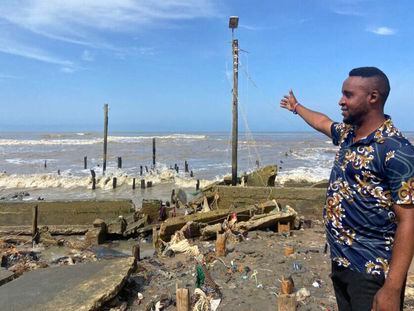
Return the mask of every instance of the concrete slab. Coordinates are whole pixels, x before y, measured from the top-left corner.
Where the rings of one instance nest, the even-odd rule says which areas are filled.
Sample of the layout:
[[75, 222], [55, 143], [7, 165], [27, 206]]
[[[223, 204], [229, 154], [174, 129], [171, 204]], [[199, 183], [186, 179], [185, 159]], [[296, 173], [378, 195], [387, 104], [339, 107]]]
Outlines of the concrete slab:
[[5, 311], [14, 311], [21, 310], [40, 311], [71, 310], [75, 311], [96, 310], [101, 307], [103, 303], [114, 297], [120, 290], [133, 269], [134, 259], [131, 257], [122, 259], [104, 260], [96, 262], [67, 266], [63, 266], [36, 270], [25, 274], [19, 278], [12, 281], [0, 287], [0, 310]]
[[14, 273], [6, 269], [0, 268], [0, 286], [10, 281], [14, 278]]

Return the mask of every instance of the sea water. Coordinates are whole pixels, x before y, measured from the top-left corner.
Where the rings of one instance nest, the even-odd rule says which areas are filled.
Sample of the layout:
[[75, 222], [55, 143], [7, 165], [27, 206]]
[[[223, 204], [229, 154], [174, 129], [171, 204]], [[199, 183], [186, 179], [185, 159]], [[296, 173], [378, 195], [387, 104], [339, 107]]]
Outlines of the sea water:
[[[63, 199], [105, 199], [128, 198], [139, 204], [143, 198], [152, 198], [169, 199], [172, 189], [183, 188], [189, 194], [193, 193], [198, 178], [202, 187], [231, 174], [231, 136], [227, 133], [159, 133], [113, 132], [108, 137], [107, 169], [104, 177], [102, 172], [103, 152], [103, 134], [94, 132], [72, 133], [21, 133], [3, 132], [0, 136], [0, 197], [19, 191], [25, 191], [29, 193], [25, 200], [35, 200], [41, 198], [48, 200]], [[275, 164], [280, 168], [276, 181], [281, 184], [289, 180], [303, 180], [314, 182], [328, 178], [335, 154], [337, 150], [328, 137], [316, 132], [297, 132], [269, 133], [240, 133], [238, 145], [238, 174], [252, 171], [259, 165]], [[152, 171], [152, 143], [154, 137], [156, 141], [156, 165]], [[153, 182], [153, 187], [144, 190], [140, 190], [140, 179]], [[97, 189], [92, 191], [91, 168], [96, 172], [97, 182]], [[193, 171], [194, 177], [184, 171], [184, 161], [188, 161], [189, 169]], [[112, 177], [117, 177], [117, 189], [112, 189]], [[117, 157], [122, 157], [122, 169], [117, 168]], [[414, 133], [405, 133], [410, 140], [414, 141]], [[84, 156], [88, 159], [88, 168], [84, 169]], [[136, 190], [132, 190], [133, 178], [136, 178]], [[173, 170], [176, 163], [179, 167], [179, 173]], [[140, 176], [140, 166], [143, 166], [143, 176]], [[150, 171], [146, 172], [145, 165]]]

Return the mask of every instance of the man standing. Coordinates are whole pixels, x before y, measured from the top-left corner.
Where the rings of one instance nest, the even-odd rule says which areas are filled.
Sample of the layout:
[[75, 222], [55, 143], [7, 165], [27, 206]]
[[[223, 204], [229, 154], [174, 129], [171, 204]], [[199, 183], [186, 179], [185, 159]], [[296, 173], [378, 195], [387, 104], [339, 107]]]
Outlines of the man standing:
[[334, 122], [324, 114], [310, 110], [298, 103], [292, 91], [281, 100], [280, 106], [302, 117], [310, 126], [332, 138], [334, 144], [339, 146], [331, 173], [323, 216], [326, 229], [327, 240], [330, 246], [332, 265], [332, 279], [339, 310], [384, 311], [402, 310], [406, 276], [413, 256], [414, 244], [414, 148], [410, 143], [393, 124], [390, 117], [384, 114], [384, 105], [390, 91], [389, 79], [382, 71], [374, 67], [362, 67], [351, 70], [342, 87], [342, 96], [339, 102], [343, 117], [343, 123]]

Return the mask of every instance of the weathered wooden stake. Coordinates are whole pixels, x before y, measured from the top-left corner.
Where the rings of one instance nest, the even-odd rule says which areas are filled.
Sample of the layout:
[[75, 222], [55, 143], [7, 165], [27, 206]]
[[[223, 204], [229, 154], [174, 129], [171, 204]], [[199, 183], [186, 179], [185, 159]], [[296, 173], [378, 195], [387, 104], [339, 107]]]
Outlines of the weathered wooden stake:
[[197, 179], [196, 186], [196, 191], [198, 191], [200, 187], [200, 181], [201, 180]]
[[45, 160], [44, 163], [44, 168], [47, 168], [47, 160]]
[[175, 203], [175, 189], [172, 189], [170, 201], [173, 206]]
[[188, 173], [189, 171], [189, 166], [187, 161], [185, 161], [184, 165], [185, 163], [185, 172]]
[[89, 171], [91, 172], [92, 180], [92, 190], [95, 190], [96, 188], [96, 174], [94, 170], [92, 169]]
[[33, 211], [32, 228], [32, 241], [37, 244], [39, 241], [38, 223], [38, 205], [34, 205], [36, 206], [33, 206]]
[[141, 164], [140, 169], [140, 176], [144, 175], [143, 174], [143, 167]]
[[118, 168], [122, 168], [122, 157], [119, 157], [117, 158], [118, 162]]
[[133, 246], [132, 250], [132, 254], [135, 259], [136, 262], [140, 261], [140, 246], [141, 245], [137, 244]]
[[179, 167], [176, 163], [175, 165], [175, 169], [178, 174], [179, 172]]
[[140, 183], [141, 181], [141, 189], [145, 189], [145, 180], [143, 179], [141, 179]]
[[133, 180], [132, 189], [135, 190], [136, 186], [136, 178], [133, 178]]
[[57, 174], [60, 175], [61, 175], [61, 173], [60, 169], [58, 169]]
[[282, 277], [281, 284], [281, 294], [292, 294], [294, 289], [294, 283], [292, 277], [287, 277], [286, 279], [283, 275]]
[[114, 190], [117, 186], [117, 179], [115, 176], [113, 179], [113, 188]]
[[84, 156], [84, 169], [87, 169], [87, 156]]
[[106, 171], [107, 157], [107, 145], [108, 127], [108, 104], [105, 104], [104, 107], [104, 137], [103, 156], [103, 174], [104, 176]]
[[148, 173], [149, 172], [148, 167], [149, 166], [145, 166], [146, 173]]
[[216, 256], [222, 257], [226, 255], [226, 241], [227, 237], [226, 234], [221, 234], [217, 233], [216, 246], [215, 244], [216, 252]]
[[177, 311], [189, 311], [190, 309], [190, 299], [189, 290], [186, 288], [177, 288], [176, 291], [176, 301]]
[[238, 54], [239, 52], [238, 43], [238, 39], [233, 39], [232, 43], [233, 57], [233, 89], [232, 112], [233, 117], [232, 126], [232, 184], [234, 187], [237, 183], [237, 162], [238, 140], [238, 68], [239, 58]]
[[147, 188], [151, 188], [152, 186], [152, 181], [147, 181]]
[[190, 173], [190, 177], [194, 177], [193, 171], [191, 169]]
[[158, 232], [156, 227], [154, 225], [152, 232], [152, 243], [155, 250], [157, 250], [159, 245], [159, 237]]
[[156, 140], [154, 137], [152, 141], [153, 153], [153, 166], [155, 169], [156, 161]]
[[295, 294], [289, 294], [291, 295], [284, 294], [280, 294], [277, 299], [278, 309], [276, 310], [281, 311], [296, 311], [297, 309], [297, 303]]

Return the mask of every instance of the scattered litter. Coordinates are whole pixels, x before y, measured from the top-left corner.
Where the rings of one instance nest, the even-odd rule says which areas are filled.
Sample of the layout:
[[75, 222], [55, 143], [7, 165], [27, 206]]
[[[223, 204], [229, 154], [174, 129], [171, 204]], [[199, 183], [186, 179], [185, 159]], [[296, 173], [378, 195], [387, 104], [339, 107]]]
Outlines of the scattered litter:
[[313, 287], [317, 288], [321, 288], [322, 286], [321, 285], [321, 281], [319, 280], [315, 280], [312, 284]]
[[310, 292], [309, 290], [305, 288], [303, 288], [299, 289], [296, 293], [296, 298], [298, 302], [303, 301], [308, 297], [310, 297]]

